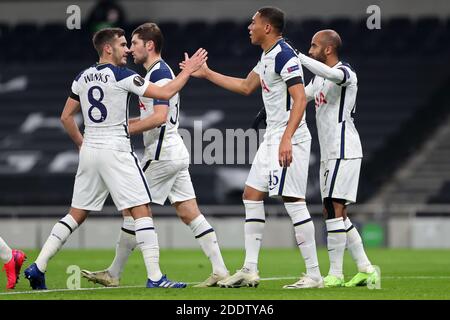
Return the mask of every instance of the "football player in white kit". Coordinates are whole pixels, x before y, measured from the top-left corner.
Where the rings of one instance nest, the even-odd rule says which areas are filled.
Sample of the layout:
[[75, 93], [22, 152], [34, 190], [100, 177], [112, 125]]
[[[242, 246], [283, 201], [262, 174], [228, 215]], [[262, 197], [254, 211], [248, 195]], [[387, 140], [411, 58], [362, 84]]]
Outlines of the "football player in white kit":
[[[140, 104], [141, 114], [140, 118], [130, 119], [129, 134], [143, 134], [145, 150], [141, 165], [148, 181], [153, 203], [164, 205], [167, 197], [176, 210], [177, 214], [184, 223], [189, 226], [212, 265], [212, 274], [203, 282], [195, 287], [207, 287], [216, 286], [217, 282], [225, 278], [229, 275], [221, 254], [215, 231], [199, 210], [189, 172], [189, 154], [183, 141], [178, 132], [180, 100], [178, 93], [168, 100], [160, 99], [140, 98]], [[145, 23], [134, 30], [132, 34], [132, 44], [130, 49], [136, 64], [142, 64], [147, 71], [145, 79], [159, 86], [163, 85], [171, 81], [174, 77], [173, 71], [161, 57], [161, 52], [163, 45], [163, 34], [157, 25], [153, 23]], [[134, 234], [134, 220], [126, 209], [123, 213], [124, 221], [116, 248], [116, 255], [111, 265], [105, 270], [91, 272], [87, 270], [82, 270], [82, 275], [91, 281], [107, 286], [115, 286], [119, 285], [120, 276], [131, 252], [136, 246], [136, 240]]]
[[[80, 161], [75, 179], [72, 203], [69, 214], [56, 223], [35, 262], [25, 270], [25, 276], [30, 282], [31, 287], [36, 290], [46, 289], [45, 273], [49, 259], [53, 257], [66, 241], [70, 235], [87, 217], [90, 211], [101, 211], [109, 192], [118, 210], [128, 209], [135, 220], [136, 240], [142, 252], [148, 275], [147, 288], [186, 288], [186, 283], [170, 281], [161, 271], [159, 265], [159, 249], [157, 237], [148, 205], [151, 200], [148, 184], [131, 146], [128, 129], [128, 102], [130, 94], [161, 99], [169, 99], [184, 86], [193, 71], [206, 61], [206, 51], [199, 49], [191, 60], [187, 61], [189, 67], [163, 88], [150, 83], [132, 71], [123, 67], [126, 63], [129, 51], [123, 30], [119, 28], [108, 28], [99, 31], [93, 35], [93, 44], [99, 55], [99, 62], [83, 71], [76, 77], [72, 85], [71, 92], [61, 116], [61, 120], [65, 129], [80, 150]], [[84, 136], [80, 132], [74, 117], [81, 109], [83, 114], [85, 129]]]
[[243, 194], [243, 201], [245, 208], [245, 245], [246, 255], [243, 267], [230, 277], [217, 283], [222, 287], [257, 286], [260, 280], [258, 270], [258, 258], [265, 224], [264, 199], [267, 194], [272, 197], [281, 197], [290, 216], [294, 227], [297, 243], [306, 265], [306, 273], [295, 284], [283, 286], [288, 289], [301, 288], [323, 288], [323, 281], [320, 273], [316, 250], [314, 226], [305, 201], [311, 140], [311, 136], [306, 124], [304, 111], [306, 106], [306, 99], [304, 91], [302, 67], [294, 50], [282, 37], [284, 25], [284, 14], [280, 9], [272, 7], [263, 7], [255, 13], [248, 28], [252, 45], [260, 45], [263, 51], [258, 63], [245, 79], [236, 78], [223, 75], [209, 69], [205, 63], [193, 76], [205, 78], [219, 86], [237, 93], [248, 95], [255, 91], [258, 87], [262, 87], [262, 95], [267, 116], [267, 127], [264, 140], [261, 144], [253, 161]]
[[[340, 37], [334, 30], [323, 30], [316, 33], [312, 39], [308, 57], [299, 53], [300, 62], [315, 75], [305, 89], [307, 100], [315, 100], [316, 120], [321, 154], [320, 183], [324, 215], [326, 220], [328, 253], [330, 261], [330, 270], [324, 281], [326, 287], [332, 287], [365, 285], [369, 282], [377, 281], [378, 276], [374, 268], [366, 256], [360, 235], [347, 216], [347, 205], [356, 202], [358, 184], [363, 153], [359, 136], [354, 124], [352, 116], [355, 112], [358, 79], [355, 72], [350, 65], [339, 60], [338, 52], [342, 44]], [[343, 259], [345, 247], [349, 250], [353, 259], [356, 263], [359, 271], [349, 282], [345, 283], [343, 273]]]

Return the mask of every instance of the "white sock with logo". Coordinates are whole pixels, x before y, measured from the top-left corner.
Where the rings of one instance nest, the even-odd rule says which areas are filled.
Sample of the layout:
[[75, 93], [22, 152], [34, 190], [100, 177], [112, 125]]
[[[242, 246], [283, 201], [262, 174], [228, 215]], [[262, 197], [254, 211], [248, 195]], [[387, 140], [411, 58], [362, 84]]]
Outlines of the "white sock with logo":
[[155, 231], [152, 218], [148, 217], [144, 217], [135, 220], [135, 230], [136, 236], [137, 246], [141, 249], [144, 261], [146, 267], [148, 278], [153, 281], [158, 281], [161, 279], [162, 275], [159, 264], [159, 248], [157, 235]]
[[325, 221], [328, 234], [327, 239], [327, 244], [328, 252], [330, 263], [329, 275], [332, 275], [341, 278], [343, 277], [343, 261], [346, 242], [346, 235], [344, 222], [342, 217], [333, 219], [329, 219]]
[[49, 236], [41, 250], [35, 262], [38, 268], [41, 272], [45, 272], [47, 267], [48, 261], [57, 253], [67, 240], [71, 233], [77, 229], [78, 224], [70, 214], [65, 215], [59, 222], [55, 224]]
[[110, 266], [107, 269], [113, 278], [120, 278], [123, 271], [126, 263], [129, 257], [136, 246], [137, 245], [135, 233], [135, 224], [134, 219], [130, 216], [125, 216], [123, 219], [123, 223], [116, 246], [116, 250], [114, 259]]
[[315, 281], [320, 281], [321, 277], [317, 255], [315, 236], [315, 228], [305, 202], [292, 202], [284, 204], [294, 226], [296, 240], [302, 256], [304, 260], [306, 268], [306, 274]]
[[221, 254], [217, 239], [216, 233], [212, 227], [208, 222], [204, 216], [201, 214], [193, 220], [188, 224], [193, 233], [195, 237], [198, 241], [203, 251], [210, 261], [212, 265], [213, 273], [220, 275], [226, 275], [228, 272]]
[[263, 236], [263, 232], [265, 223], [264, 201], [259, 201], [243, 200], [245, 208], [246, 219], [244, 228], [245, 232], [245, 248], [246, 254], [245, 258], [244, 267], [250, 270], [250, 272], [258, 272], [258, 258]]
[[346, 247], [349, 251], [353, 259], [357, 265], [358, 271], [361, 272], [369, 273], [374, 271], [374, 268], [368, 258], [366, 254], [364, 249], [362, 240], [360, 235], [356, 228], [352, 224], [348, 217], [344, 222], [347, 235]]

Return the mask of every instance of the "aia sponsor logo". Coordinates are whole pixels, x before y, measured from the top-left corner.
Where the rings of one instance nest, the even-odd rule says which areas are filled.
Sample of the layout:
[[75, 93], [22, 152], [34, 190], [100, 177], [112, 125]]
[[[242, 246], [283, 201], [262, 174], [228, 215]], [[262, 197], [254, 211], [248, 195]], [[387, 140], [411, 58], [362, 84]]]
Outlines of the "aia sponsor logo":
[[325, 96], [321, 91], [320, 94], [316, 95], [315, 98], [315, 104], [316, 108], [318, 108], [323, 105], [327, 103], [327, 99], [326, 101]]
[[146, 108], [144, 104], [139, 100], [139, 108], [142, 110], [146, 111]]
[[264, 91], [268, 93], [269, 92], [270, 92], [269, 88], [268, 88], [263, 79], [261, 79], [261, 86]]

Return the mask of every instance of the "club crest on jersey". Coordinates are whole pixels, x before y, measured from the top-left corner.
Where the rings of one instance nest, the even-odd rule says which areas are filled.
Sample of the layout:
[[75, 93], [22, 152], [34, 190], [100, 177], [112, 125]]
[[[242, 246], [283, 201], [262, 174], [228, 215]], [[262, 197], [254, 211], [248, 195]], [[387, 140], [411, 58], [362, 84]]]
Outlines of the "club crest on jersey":
[[139, 76], [135, 76], [133, 80], [133, 82], [136, 86], [140, 86], [139, 87], [144, 85], [145, 81], [142, 77], [138, 75]]
[[287, 68], [288, 73], [290, 73], [294, 71], [299, 70], [299, 66], [298, 64]]

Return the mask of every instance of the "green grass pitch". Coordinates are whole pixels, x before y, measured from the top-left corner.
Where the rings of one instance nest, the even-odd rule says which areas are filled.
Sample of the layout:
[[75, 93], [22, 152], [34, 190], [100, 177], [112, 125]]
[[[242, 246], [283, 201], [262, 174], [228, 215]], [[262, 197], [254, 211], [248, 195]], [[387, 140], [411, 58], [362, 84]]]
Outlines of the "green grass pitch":
[[[114, 250], [75, 250], [63, 249], [50, 261], [46, 276], [48, 292], [32, 292], [27, 280], [23, 278], [23, 270], [35, 259], [38, 252], [34, 250], [27, 250], [28, 259], [24, 264], [20, 281], [14, 290], [5, 291], [6, 278], [3, 272], [0, 277], [0, 300], [25, 299], [69, 299], [73, 300], [86, 299], [112, 299], [116, 300], [133, 299], [174, 300], [267, 300], [343, 299], [450, 299], [450, 250], [367, 249], [372, 262], [381, 268], [382, 278], [380, 290], [371, 290], [366, 287], [350, 288], [335, 288], [292, 290], [281, 289], [283, 285], [295, 282], [297, 277], [305, 271], [303, 262], [298, 251], [294, 249], [263, 249], [260, 254], [260, 275], [262, 280], [258, 288], [225, 289], [221, 288], [193, 288], [192, 285], [205, 279], [211, 271], [209, 262], [200, 250], [162, 250], [160, 260], [162, 271], [172, 279], [190, 283], [187, 289], [145, 289], [146, 273], [141, 254], [138, 250], [133, 252], [122, 276], [121, 284], [122, 288], [104, 288], [81, 279], [81, 288], [86, 290], [67, 290], [66, 281], [69, 276], [66, 272], [68, 265], [78, 265], [81, 269], [100, 270], [108, 266], [114, 255]], [[242, 266], [244, 256], [243, 250], [222, 250], [225, 262], [231, 273]], [[344, 270], [347, 281], [356, 273], [356, 266], [346, 252]], [[325, 275], [329, 266], [326, 248], [318, 250], [322, 274]]]

